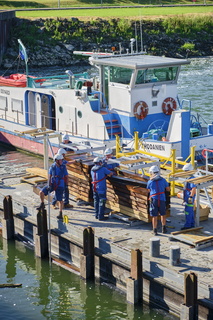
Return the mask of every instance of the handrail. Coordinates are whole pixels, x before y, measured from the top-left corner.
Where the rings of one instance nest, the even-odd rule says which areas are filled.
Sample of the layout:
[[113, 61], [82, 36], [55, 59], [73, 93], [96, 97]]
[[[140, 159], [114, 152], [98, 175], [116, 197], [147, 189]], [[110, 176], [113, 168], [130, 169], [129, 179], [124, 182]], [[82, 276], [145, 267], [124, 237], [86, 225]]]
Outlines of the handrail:
[[206, 148], [202, 150], [202, 155], [205, 159], [206, 157], [206, 153], [211, 152], [213, 152], [213, 150], [212, 149], [208, 149]]

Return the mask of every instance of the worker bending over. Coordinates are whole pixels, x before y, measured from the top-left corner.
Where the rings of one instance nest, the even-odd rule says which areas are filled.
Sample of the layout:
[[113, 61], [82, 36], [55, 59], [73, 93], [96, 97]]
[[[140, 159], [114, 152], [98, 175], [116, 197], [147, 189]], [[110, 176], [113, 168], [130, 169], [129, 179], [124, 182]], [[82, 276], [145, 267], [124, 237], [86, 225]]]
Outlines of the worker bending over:
[[160, 176], [160, 170], [158, 166], [152, 166], [149, 170], [150, 175], [150, 179], [147, 184], [147, 188], [150, 192], [150, 214], [152, 218], [152, 222], [153, 230], [154, 235], [157, 235], [157, 231], [158, 215], [159, 213], [161, 217], [162, 229], [162, 233], [166, 233], [167, 232], [166, 225], [166, 196], [165, 192], [170, 190], [169, 184], [168, 183], [164, 178]]

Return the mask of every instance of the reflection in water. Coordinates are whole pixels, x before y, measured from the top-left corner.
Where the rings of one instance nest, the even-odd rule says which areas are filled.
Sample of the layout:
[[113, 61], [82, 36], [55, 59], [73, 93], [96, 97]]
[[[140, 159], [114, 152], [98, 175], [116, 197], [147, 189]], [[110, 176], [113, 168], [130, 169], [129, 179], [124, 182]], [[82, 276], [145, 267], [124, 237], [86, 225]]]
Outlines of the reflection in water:
[[84, 319], [87, 320], [98, 319], [102, 320], [109, 319], [125, 319], [134, 320], [138, 319], [149, 320], [154, 319], [158, 320], [169, 319], [177, 319], [172, 316], [155, 310], [152, 310], [145, 306], [141, 307], [135, 307], [126, 303], [126, 297], [113, 287], [101, 284], [96, 284], [92, 282], [87, 282], [83, 280], [78, 276], [54, 264], [51, 267], [48, 260], [42, 260], [34, 256], [34, 252], [22, 243], [17, 241], [6, 241], [0, 237], [0, 265], [1, 283], [22, 283], [22, 287], [16, 288], [7, 288], [1, 289], [0, 300], [1, 316], [5, 319], [13, 319], [20, 320], [31, 319], [72, 320]]

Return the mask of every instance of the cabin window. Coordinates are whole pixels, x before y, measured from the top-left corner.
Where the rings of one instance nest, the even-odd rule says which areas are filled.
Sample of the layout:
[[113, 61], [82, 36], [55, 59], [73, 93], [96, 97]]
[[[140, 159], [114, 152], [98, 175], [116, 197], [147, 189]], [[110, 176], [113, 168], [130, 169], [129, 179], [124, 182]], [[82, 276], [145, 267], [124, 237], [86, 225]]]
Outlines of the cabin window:
[[61, 106], [59, 106], [59, 112], [62, 113], [63, 113], [63, 107]]
[[2, 110], [7, 111], [8, 109], [7, 101], [7, 97], [1, 96], [0, 97], [0, 110]]
[[78, 111], [77, 114], [79, 118], [82, 118], [82, 112], [80, 111]]
[[111, 66], [109, 72], [110, 70], [110, 82], [112, 82], [124, 84], [130, 84], [130, 82], [133, 70], [131, 69], [124, 68], [120, 67], [117, 67]]
[[11, 103], [12, 111], [15, 112], [17, 112], [23, 114], [23, 102], [21, 100], [13, 99], [12, 98]]
[[164, 81], [162, 82], [169, 81], [173, 81], [176, 79], [178, 70], [178, 67], [167, 67], [163, 68], [147, 69], [140, 70], [138, 71], [136, 80], [136, 84], [140, 84], [154, 82], [159, 82]]

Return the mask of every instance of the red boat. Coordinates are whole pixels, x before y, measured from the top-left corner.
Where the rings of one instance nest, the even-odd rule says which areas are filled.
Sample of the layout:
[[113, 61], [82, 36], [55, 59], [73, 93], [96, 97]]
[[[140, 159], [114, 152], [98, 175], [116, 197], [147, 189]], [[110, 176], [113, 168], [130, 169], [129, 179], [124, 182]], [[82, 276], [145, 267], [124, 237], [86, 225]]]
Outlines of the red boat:
[[17, 73], [18, 74], [12, 74], [9, 76], [0, 76], [0, 86], [4, 86], [19, 87], [26, 87], [27, 85], [27, 76], [25, 74], [21, 74]]

